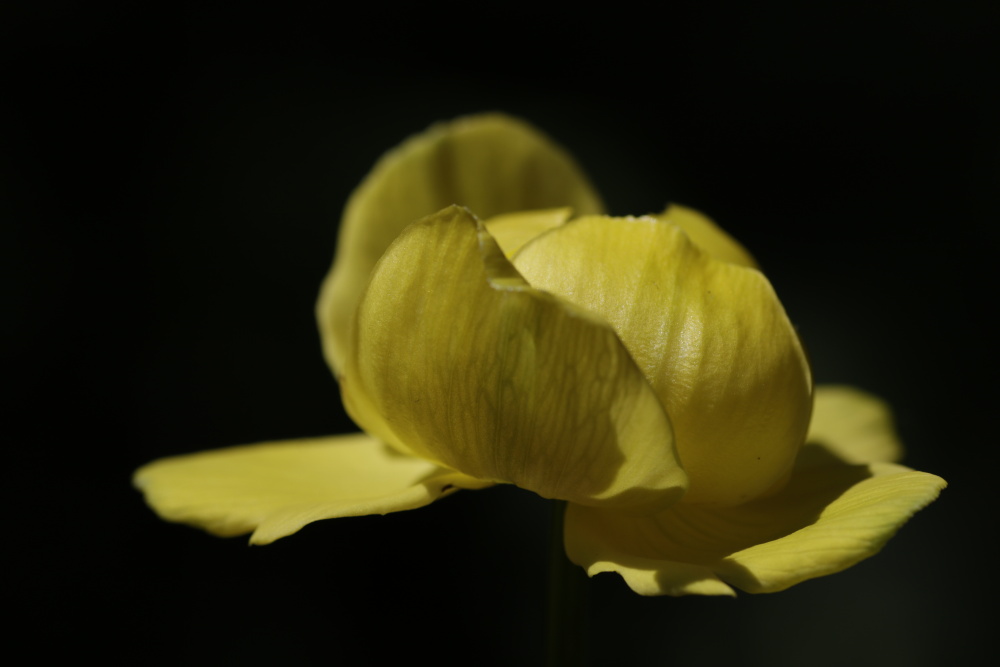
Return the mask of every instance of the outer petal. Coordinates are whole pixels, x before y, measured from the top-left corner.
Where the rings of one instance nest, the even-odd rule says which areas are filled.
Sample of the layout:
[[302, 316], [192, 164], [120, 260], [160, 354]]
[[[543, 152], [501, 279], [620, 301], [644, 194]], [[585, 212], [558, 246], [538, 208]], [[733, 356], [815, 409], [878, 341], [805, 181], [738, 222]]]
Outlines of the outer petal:
[[253, 532], [251, 544], [266, 544], [296, 532], [308, 523], [322, 519], [394, 512], [424, 506], [461, 488], [483, 488], [491, 484], [396, 452], [366, 434], [351, 435], [249, 445], [157, 460], [137, 470], [133, 483], [143, 491], [150, 506], [165, 520], [191, 524], [223, 537]]
[[[652, 517], [638, 518], [592, 508], [571, 506], [567, 512], [565, 537], [568, 556], [592, 574], [608, 571], [620, 572], [632, 589], [644, 595], [727, 594], [725, 582], [750, 592], [777, 592], [804, 580], [838, 572], [878, 552], [881, 547], [914, 513], [934, 500], [946, 483], [941, 478], [888, 463], [847, 465], [835, 453], [851, 448], [834, 439], [830, 450], [819, 444], [807, 445], [790, 483], [779, 493], [738, 507], [720, 508], [681, 503]], [[845, 421], [863, 423], [869, 418], [862, 412], [841, 414]], [[827, 395], [837, 399], [836, 393], [818, 392], [817, 413], [824, 413]]]
[[735, 505], [770, 492], [786, 480], [805, 437], [812, 405], [810, 369], [798, 338], [770, 284], [760, 272], [714, 259], [693, 245], [677, 226], [650, 219], [591, 217], [571, 221], [529, 242], [514, 259], [515, 265], [533, 287], [552, 292], [607, 319], [659, 395], [673, 423], [678, 450], [692, 486], [683, 501]]
[[[796, 530], [771, 541], [758, 543], [730, 554], [718, 567], [724, 579], [749, 592], [777, 592], [808, 579], [839, 572], [878, 552], [882, 547], [910, 517], [935, 499], [946, 485], [942, 478], [893, 464], [874, 463], [867, 466], [834, 466], [803, 470], [781, 496], [761, 501], [761, 507], [746, 507], [745, 516], [766, 517], [769, 529]], [[800, 501], [797, 513], [782, 504], [794, 499]], [[807, 509], [819, 511], [815, 519], [802, 517]]]
[[512, 267], [483, 226], [464, 208], [451, 207], [410, 226], [385, 254], [375, 270], [357, 313], [353, 355], [347, 360], [341, 386], [347, 408], [359, 424], [405, 450], [477, 478], [512, 483], [545, 496], [589, 504], [653, 511], [677, 500], [687, 480], [676, 458], [669, 421], [653, 391], [606, 322], [528, 286]]
[[713, 508], [682, 503], [653, 517], [635, 517], [600, 509], [571, 506], [567, 513], [566, 542], [568, 556], [591, 574], [617, 570], [635, 591], [644, 595], [727, 594], [721, 580], [750, 592], [776, 592], [811, 578], [836, 573], [878, 552], [885, 542], [917, 511], [932, 501], [946, 484], [940, 478], [892, 464], [872, 464], [868, 466], [839, 465], [810, 468], [797, 475], [780, 494], [739, 507]]
[[676, 204], [671, 204], [663, 213], [653, 216], [662, 221], [676, 224], [684, 230], [692, 242], [713, 257], [720, 260], [750, 268], [758, 268], [757, 263], [749, 252], [737, 241], [720, 228], [713, 220], [696, 210]]
[[374, 266], [389, 245], [408, 224], [452, 204], [467, 206], [485, 218], [509, 212], [569, 205], [579, 214], [601, 213], [603, 207], [595, 190], [568, 154], [528, 124], [498, 113], [462, 118], [451, 123], [436, 125], [385, 155], [350, 197], [343, 215], [333, 268], [323, 285], [316, 310], [327, 360], [335, 371], [343, 367], [351, 318]]

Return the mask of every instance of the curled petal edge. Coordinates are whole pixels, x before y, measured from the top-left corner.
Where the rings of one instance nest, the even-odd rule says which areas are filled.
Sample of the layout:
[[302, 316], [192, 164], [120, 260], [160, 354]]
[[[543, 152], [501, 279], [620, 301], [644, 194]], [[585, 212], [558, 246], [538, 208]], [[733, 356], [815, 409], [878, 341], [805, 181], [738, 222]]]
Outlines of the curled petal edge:
[[[751, 593], [778, 592], [806, 580], [837, 573], [877, 553], [912, 515], [934, 500], [946, 484], [941, 478], [892, 464], [872, 464], [868, 466], [834, 466], [838, 469], [811, 468], [808, 474], [819, 489], [813, 497], [803, 498], [803, 484], [793, 481], [783, 493], [736, 508], [710, 508], [681, 504], [652, 517], [622, 517], [590, 508], [571, 506], [567, 511], [565, 540], [568, 556], [592, 576], [600, 572], [618, 572], [634, 591], [643, 595], [731, 595], [730, 585]], [[789, 501], [805, 501], [789, 506]]]
[[[618, 572], [635, 592], [645, 595], [733, 595], [730, 584], [748, 592], [776, 592], [806, 580], [839, 572], [877, 553], [905, 522], [937, 497], [947, 483], [939, 477], [891, 463], [902, 451], [894, 432], [888, 406], [878, 398], [849, 386], [817, 386], [816, 405], [808, 442], [800, 454], [790, 484], [775, 495], [736, 507], [720, 508], [681, 504], [649, 518], [627, 517], [574, 506], [568, 507], [564, 535], [568, 557], [593, 575], [602, 572]], [[873, 463], [856, 464], [865, 456]]]

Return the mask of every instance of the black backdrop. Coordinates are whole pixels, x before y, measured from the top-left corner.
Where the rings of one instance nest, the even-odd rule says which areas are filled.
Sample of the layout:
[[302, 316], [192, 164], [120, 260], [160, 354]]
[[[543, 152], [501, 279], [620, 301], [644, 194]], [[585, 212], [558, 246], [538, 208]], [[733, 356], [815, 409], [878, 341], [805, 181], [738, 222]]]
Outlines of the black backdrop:
[[771, 3], [733, 12], [667, 6], [663, 17], [618, 5], [595, 12], [512, 5], [306, 10], [171, 5], [160, 13], [124, 2], [78, 9], [27, 5], [4, 10], [2, 196], [8, 434], [5, 444], [10, 604], [37, 656], [72, 653], [154, 664], [374, 664], [413, 658], [504, 665], [537, 664], [542, 640], [547, 504], [514, 488], [462, 493], [420, 511], [321, 523], [268, 547], [247, 547], [244, 539], [221, 540], [158, 521], [128, 484], [132, 469], [155, 457], [246, 442], [351, 431], [333, 381], [321, 360], [311, 310], [317, 287], [329, 264], [342, 203], [381, 152], [435, 121], [481, 110], [503, 110], [533, 121], [576, 155], [616, 214], [645, 213], [677, 200], [713, 215], [758, 256], [809, 348], [818, 381], [853, 383], [886, 397], [895, 407], [912, 466], [943, 475], [952, 486], [875, 557], [849, 571], [766, 597], [641, 599], [610, 574], [592, 581], [592, 664], [937, 665], [974, 655], [987, 630], [971, 603], [994, 584], [983, 538], [995, 507], [990, 493], [993, 339], [998, 168], [996, 81], [998, 12], [994, 3], [894, 3]]

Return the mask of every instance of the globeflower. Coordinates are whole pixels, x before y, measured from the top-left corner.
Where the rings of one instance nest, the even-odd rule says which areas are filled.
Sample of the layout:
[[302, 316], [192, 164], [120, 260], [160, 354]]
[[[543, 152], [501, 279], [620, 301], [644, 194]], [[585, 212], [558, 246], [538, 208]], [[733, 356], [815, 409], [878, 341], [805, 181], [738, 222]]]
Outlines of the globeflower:
[[590, 574], [616, 571], [635, 592], [645, 595], [732, 595], [734, 586], [748, 592], [774, 592], [811, 578], [838, 572], [876, 553], [904, 522], [939, 495], [943, 479], [895, 464], [902, 452], [883, 402], [849, 387], [815, 387], [802, 345], [776, 294], [747, 251], [704, 215], [679, 205], [642, 217], [607, 217], [597, 194], [572, 159], [539, 132], [517, 120], [491, 113], [435, 126], [384, 156], [352, 195], [344, 212], [334, 264], [322, 287], [316, 311], [325, 356], [339, 384], [346, 409], [365, 433], [244, 446], [158, 460], [138, 470], [134, 481], [158, 515], [225, 536], [252, 533], [250, 543], [267, 544], [320, 519], [394, 512], [424, 506], [455, 492], [509, 483], [565, 503], [564, 540], [567, 556]]

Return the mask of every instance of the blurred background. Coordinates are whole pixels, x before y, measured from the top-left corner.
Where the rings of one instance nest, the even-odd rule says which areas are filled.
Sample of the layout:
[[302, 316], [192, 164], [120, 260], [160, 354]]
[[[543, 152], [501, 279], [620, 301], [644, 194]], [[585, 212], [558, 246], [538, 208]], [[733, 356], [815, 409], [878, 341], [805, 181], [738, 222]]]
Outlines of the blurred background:
[[593, 665], [919, 665], [964, 664], [990, 637], [973, 603], [995, 586], [980, 524], [993, 517], [994, 328], [1000, 139], [997, 120], [998, 6], [995, 2], [762, 3], [734, 11], [663, 4], [664, 16], [618, 3], [595, 11], [513, 3], [350, 7], [350, 11], [172, 4], [161, 12], [129, 3], [11, 5], [2, 10], [3, 125], [0, 174], [8, 424], [7, 460], [9, 588], [36, 655], [68, 652], [151, 664], [376, 664], [427, 656], [436, 662], [467, 659], [483, 665], [535, 665], [542, 654], [548, 504], [515, 488], [460, 493], [419, 512], [322, 522], [267, 547], [248, 547], [244, 538], [222, 540], [158, 520], [129, 485], [132, 470], [153, 458], [234, 444], [353, 431], [320, 352], [311, 308], [331, 259], [341, 207], [381, 153], [434, 122], [477, 111], [502, 110], [529, 120], [574, 153], [615, 214], [643, 214], [679, 201], [711, 215], [756, 254], [810, 351], [817, 381], [854, 384], [891, 402], [912, 465], [951, 482], [939, 501], [915, 517], [879, 555], [843, 573], [775, 594], [727, 599], [639, 598], [612, 574], [593, 579], [590, 644]]

